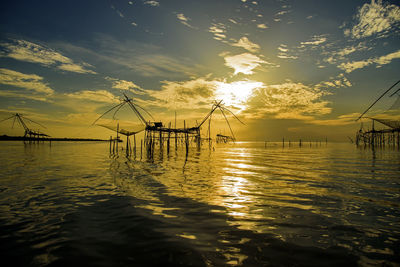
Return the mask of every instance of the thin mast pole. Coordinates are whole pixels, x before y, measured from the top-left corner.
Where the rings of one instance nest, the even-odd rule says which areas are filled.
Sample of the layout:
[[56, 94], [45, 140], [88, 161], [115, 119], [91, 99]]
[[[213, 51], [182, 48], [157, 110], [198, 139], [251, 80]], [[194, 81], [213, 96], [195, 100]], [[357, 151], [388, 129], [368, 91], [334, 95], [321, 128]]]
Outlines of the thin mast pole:
[[131, 100], [132, 99], [129, 99], [124, 93], [124, 95], [126, 99], [126, 101], [136, 114], [143, 123], [147, 126], [148, 126], [148, 124], [146, 120], [145, 120], [141, 114], [132, 103]]
[[[400, 83], [400, 80], [399, 80], [388, 89], [377, 99], [359, 116], [356, 120], [357, 121], [361, 118], [362, 118], [365, 113], [369, 111], [372, 106], [373, 106], [386, 94], [394, 87], [399, 83]], [[396, 93], [398, 90], [395, 92]]]
[[208, 114], [202, 121], [198, 126], [199, 129], [202, 125], [213, 112], [219, 107], [220, 107], [220, 105], [222, 102], [222, 100], [218, 102], [212, 109]]

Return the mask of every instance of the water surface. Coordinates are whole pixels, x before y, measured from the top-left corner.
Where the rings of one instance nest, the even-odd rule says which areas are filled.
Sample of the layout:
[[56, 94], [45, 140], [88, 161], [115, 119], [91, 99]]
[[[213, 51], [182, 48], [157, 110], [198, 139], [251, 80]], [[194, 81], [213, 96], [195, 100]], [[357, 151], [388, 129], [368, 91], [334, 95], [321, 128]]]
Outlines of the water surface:
[[74, 264], [93, 266], [300, 266], [370, 265], [395, 266], [400, 265], [400, 151], [393, 149], [372, 149], [357, 148], [350, 144], [294, 145], [282, 148], [280, 144], [271, 144], [245, 142], [226, 145], [203, 146], [201, 150], [192, 147], [186, 159], [183, 148], [155, 151], [153, 159], [137, 151], [136, 156], [127, 157], [123, 151], [110, 156], [107, 143], [88, 143], [59, 142], [35, 144], [25, 144], [21, 142], [0, 142], [0, 239], [2, 260], [10, 259], [14, 266], [70, 266]]

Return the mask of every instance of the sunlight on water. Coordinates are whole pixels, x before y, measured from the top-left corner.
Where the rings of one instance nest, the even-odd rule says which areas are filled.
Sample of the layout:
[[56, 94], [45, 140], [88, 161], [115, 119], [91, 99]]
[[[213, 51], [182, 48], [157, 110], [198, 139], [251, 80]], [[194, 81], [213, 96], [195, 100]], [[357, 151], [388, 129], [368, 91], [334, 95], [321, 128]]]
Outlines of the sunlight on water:
[[109, 155], [106, 143], [73, 143], [25, 144], [18, 142], [5, 142], [1, 144], [0, 160], [3, 164], [0, 174], [0, 211], [2, 250], [10, 257], [22, 254], [17, 265], [45, 265], [51, 263], [68, 264], [77, 259], [90, 265], [112, 265], [118, 262], [126, 265], [151, 261], [155, 264], [167, 262], [173, 265], [242, 265], [246, 266], [275, 265], [319, 265], [322, 256], [325, 263], [384, 264], [399, 263], [400, 231], [399, 221], [400, 215], [400, 151], [385, 149], [372, 150], [354, 147], [349, 144], [332, 144], [309, 147], [282, 147], [278, 144], [271, 144], [265, 148], [263, 143], [240, 143], [216, 146], [214, 151], [206, 146], [199, 150], [192, 148], [187, 159], [183, 148], [159, 151], [150, 159], [139, 153], [127, 158], [122, 150], [118, 155]]

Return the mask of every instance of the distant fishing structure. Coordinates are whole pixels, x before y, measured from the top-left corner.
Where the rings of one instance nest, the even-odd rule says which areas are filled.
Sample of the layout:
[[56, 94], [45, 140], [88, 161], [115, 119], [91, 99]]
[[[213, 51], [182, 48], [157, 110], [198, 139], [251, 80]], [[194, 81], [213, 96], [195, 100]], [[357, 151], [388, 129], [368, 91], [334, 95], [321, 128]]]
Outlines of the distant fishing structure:
[[19, 113], [16, 113], [10, 117], [7, 118], [0, 121], [1, 122], [7, 121], [8, 120], [13, 119], [13, 122], [12, 127], [13, 129], [16, 121], [24, 130], [24, 134], [23, 138], [30, 141], [43, 141], [47, 139], [45, 138], [50, 137], [50, 136], [46, 134], [39, 131], [39, 130], [35, 131], [29, 128], [25, 122], [24, 120], [26, 120], [32, 123], [34, 123], [44, 128], [46, 128], [45, 126], [26, 117]]
[[[356, 135], [355, 142], [357, 146], [363, 144], [364, 146], [381, 147], [389, 146], [390, 147], [394, 147], [400, 149], [400, 119], [389, 119], [374, 117], [363, 117], [375, 104], [394, 88], [400, 83], [400, 79], [388, 89], [375, 100], [356, 120], [357, 121], [363, 118], [369, 118], [372, 122], [372, 129], [368, 130], [364, 130], [362, 122], [360, 128]], [[389, 110], [395, 110], [399, 111], [400, 105], [400, 87], [389, 96], [390, 97], [397, 95], [398, 99], [396, 101]], [[389, 127], [384, 129], [378, 130], [375, 129], [375, 121]]]
[[[227, 117], [227, 113], [232, 114], [236, 120], [243, 124], [244, 124], [241, 120], [228, 109], [223, 106], [223, 100], [215, 101], [212, 105], [210, 112], [206, 115], [200, 123], [192, 127], [186, 126], [186, 120], [184, 120], [184, 128], [176, 128], [176, 121], [175, 123], [175, 127], [171, 127], [171, 123], [166, 126], [160, 121], [155, 121], [152, 115], [136, 103], [124, 93], [124, 98], [121, 103], [109, 109], [93, 122], [93, 125], [108, 113], [114, 110], [113, 118], [115, 119], [116, 114], [124, 105], [128, 105], [142, 124], [143, 128], [135, 132], [131, 132], [119, 127], [119, 123], [116, 128], [103, 125], [98, 125], [105, 127], [114, 131], [118, 134], [122, 134], [127, 136], [127, 151], [129, 151], [128, 137], [133, 134], [134, 138], [134, 150], [136, 150], [136, 142], [135, 135], [144, 130], [144, 143], [141, 142], [141, 153], [144, 145], [148, 156], [151, 156], [154, 152], [155, 145], [159, 146], [161, 151], [166, 143], [167, 151], [169, 154], [171, 146], [171, 140], [175, 145], [176, 150], [179, 144], [184, 144], [186, 149], [186, 154], [188, 153], [190, 144], [193, 143], [200, 149], [203, 140], [208, 141], [211, 147], [212, 140], [211, 135], [211, 121], [213, 113], [217, 110], [221, 112], [231, 132], [231, 136], [224, 136], [226, 142], [236, 140], [232, 129]], [[208, 120], [207, 138], [201, 138], [201, 128]], [[149, 121], [140, 113], [139, 109], [143, 111], [153, 119], [153, 121]], [[111, 146], [116, 147], [112, 145], [110, 140], [110, 152], [111, 150]], [[221, 137], [217, 136], [218, 141]]]

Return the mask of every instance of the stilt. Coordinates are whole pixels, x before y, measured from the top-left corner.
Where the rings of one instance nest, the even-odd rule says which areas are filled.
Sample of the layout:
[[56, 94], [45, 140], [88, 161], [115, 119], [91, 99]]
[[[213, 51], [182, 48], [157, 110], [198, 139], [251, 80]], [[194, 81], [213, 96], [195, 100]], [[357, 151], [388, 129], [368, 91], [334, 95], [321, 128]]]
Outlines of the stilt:
[[126, 155], [129, 156], [129, 137], [127, 134], [126, 145]]
[[119, 134], [119, 122], [117, 125], [117, 130], [116, 145], [116, 150], [118, 154], [118, 148]]
[[188, 138], [188, 134], [186, 130], [186, 123], [184, 119], [184, 129], [185, 141], [186, 153], [186, 157], [188, 154], [189, 142]]
[[133, 149], [134, 157], [136, 157], [136, 134], [133, 134], [134, 140], [134, 144]]
[[171, 128], [171, 122], [169, 123], [168, 132], [167, 147], [167, 153], [169, 156], [170, 148], [170, 142]]

